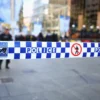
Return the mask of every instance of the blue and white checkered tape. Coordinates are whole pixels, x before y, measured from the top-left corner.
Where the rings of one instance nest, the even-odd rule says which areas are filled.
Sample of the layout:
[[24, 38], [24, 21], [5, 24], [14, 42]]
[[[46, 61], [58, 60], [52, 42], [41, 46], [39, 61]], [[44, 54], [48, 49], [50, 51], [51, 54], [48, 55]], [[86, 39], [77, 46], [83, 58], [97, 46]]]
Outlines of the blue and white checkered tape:
[[77, 42], [73, 43], [65, 42], [22, 42], [8, 41], [10, 42], [3, 41], [5, 42], [0, 42], [0, 59], [46, 59], [51, 58], [49, 59], [58, 58], [76, 58], [93, 57], [99, 57], [100, 55], [100, 43], [85, 43]]

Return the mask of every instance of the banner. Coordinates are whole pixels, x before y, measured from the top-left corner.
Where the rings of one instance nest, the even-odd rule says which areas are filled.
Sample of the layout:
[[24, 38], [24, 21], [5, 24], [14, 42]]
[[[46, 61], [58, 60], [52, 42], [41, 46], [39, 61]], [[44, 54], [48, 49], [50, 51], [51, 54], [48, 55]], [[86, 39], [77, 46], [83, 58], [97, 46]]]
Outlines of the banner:
[[65, 16], [64, 25], [64, 31], [67, 32], [69, 31], [70, 27], [70, 17], [68, 15], [66, 18]]
[[29, 41], [25, 42], [11, 41], [0, 41], [0, 58], [1, 60], [6, 59], [48, 59], [65, 58], [81, 58], [100, 57], [100, 43], [92, 43], [94, 42], [89, 43], [73, 42], [74, 43], [64, 42], [33, 42]]
[[64, 33], [64, 16], [60, 16], [60, 32], [63, 33]]
[[70, 17], [66, 16], [67, 17], [63, 16], [60, 16], [60, 32], [63, 33], [68, 32], [70, 27], [69, 28], [70, 24]]
[[42, 23], [40, 22], [35, 22], [34, 25], [34, 29], [32, 33], [34, 36], [38, 36], [39, 34], [42, 30]]

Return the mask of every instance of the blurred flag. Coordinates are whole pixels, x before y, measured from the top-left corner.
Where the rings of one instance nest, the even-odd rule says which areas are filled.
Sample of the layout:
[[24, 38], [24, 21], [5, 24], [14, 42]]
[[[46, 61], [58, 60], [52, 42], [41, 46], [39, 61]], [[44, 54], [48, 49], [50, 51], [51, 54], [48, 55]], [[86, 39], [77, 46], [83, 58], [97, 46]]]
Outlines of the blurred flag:
[[6, 22], [9, 23], [10, 17], [11, 13], [10, 15], [10, 0], [0, 0], [0, 18]]
[[70, 17], [66, 16], [66, 17], [61, 15], [60, 18], [60, 32], [63, 33], [68, 32], [70, 27], [69, 28], [70, 24]]
[[0, 18], [0, 23], [4, 22], [4, 20]]
[[34, 29], [32, 33], [32, 35], [37, 36], [38, 36], [41, 31], [42, 33], [42, 23], [40, 22], [34, 22]]
[[[4, 19], [4, 22], [10, 24], [11, 22], [11, 0], [0, 0], [0, 17], [3, 21]], [[15, 0], [15, 20], [18, 21], [20, 8], [21, 8], [23, 0]]]

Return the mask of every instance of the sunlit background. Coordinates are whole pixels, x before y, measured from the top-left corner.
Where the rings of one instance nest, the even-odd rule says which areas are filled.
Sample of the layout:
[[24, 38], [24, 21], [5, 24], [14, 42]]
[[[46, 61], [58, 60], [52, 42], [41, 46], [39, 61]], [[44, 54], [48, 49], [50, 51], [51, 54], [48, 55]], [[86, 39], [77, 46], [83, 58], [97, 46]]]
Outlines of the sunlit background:
[[[16, 28], [16, 30], [11, 33], [15, 33], [14, 34], [18, 33], [18, 29], [19, 30], [25, 34], [26, 34], [29, 32], [37, 36], [41, 31], [46, 34], [47, 30], [50, 30], [52, 34], [54, 31], [60, 36], [64, 36], [65, 34], [69, 34], [67, 36], [71, 35], [68, 33], [71, 28], [74, 30], [73, 28], [75, 28], [75, 30], [80, 30], [85, 26], [89, 31], [92, 27], [94, 30], [98, 29], [98, 26], [100, 29], [100, 0], [95, 0], [95, 2], [91, 2], [92, 0], [53, 0], [0, 0], [0, 23], [4, 24], [3, 25], [7, 24], [12, 30]], [[14, 1], [15, 3], [12, 2]]]
[[24, 0], [23, 3], [24, 1], [24, 6], [23, 4], [24, 10], [24, 17], [27, 17], [32, 16], [33, 12], [33, 1], [35, 0]]

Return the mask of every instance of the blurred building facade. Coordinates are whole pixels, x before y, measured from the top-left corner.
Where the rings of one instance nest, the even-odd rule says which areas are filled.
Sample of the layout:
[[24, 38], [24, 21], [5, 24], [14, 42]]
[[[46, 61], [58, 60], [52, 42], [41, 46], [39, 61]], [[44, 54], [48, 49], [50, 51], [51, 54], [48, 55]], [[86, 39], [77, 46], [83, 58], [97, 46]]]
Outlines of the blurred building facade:
[[59, 33], [59, 19], [60, 15], [64, 15], [64, 16], [68, 15], [67, 10], [68, 10], [67, 1], [68, 0], [48, 0], [46, 3], [45, 0], [40, 0], [42, 1], [38, 0], [35, 0], [34, 3], [33, 18], [33, 22], [38, 21], [39, 21], [43, 22], [43, 26], [44, 30], [57, 31], [55, 32]]
[[97, 25], [100, 26], [100, 0], [46, 0], [48, 2], [45, 2], [45, 0], [40, 0], [42, 1], [38, 0], [34, 0], [33, 18], [32, 22], [39, 21], [43, 22], [43, 24], [44, 30], [48, 30], [48, 29], [53, 31], [54, 30], [58, 32], [59, 30], [59, 17], [60, 15], [69, 16], [71, 17], [71, 24], [75, 24], [77, 26], [79, 30], [81, 29], [83, 24], [86, 24], [88, 26], [92, 25], [97, 26]]
[[82, 23], [87, 25], [88, 26], [93, 25], [97, 26], [95, 25], [100, 25], [100, 23], [97, 21], [100, 21], [99, 17], [100, 19], [100, 12], [99, 14], [100, 10], [100, 0], [68, 0], [71, 1], [71, 20], [72, 18], [71, 22], [74, 23], [78, 23], [76, 24], [81, 23], [82, 20]]
[[28, 29], [28, 31], [31, 31], [31, 19], [33, 18], [29, 17], [24, 17], [23, 19], [24, 27], [25, 25]]
[[[97, 25], [98, 17], [98, 13], [100, 10], [100, 0], [86, 0], [86, 18], [88, 21], [88, 25], [90, 23], [94, 25]], [[99, 15], [99, 17], [100, 17], [100, 16]], [[99, 19], [99, 21], [100, 21], [100, 20]]]

